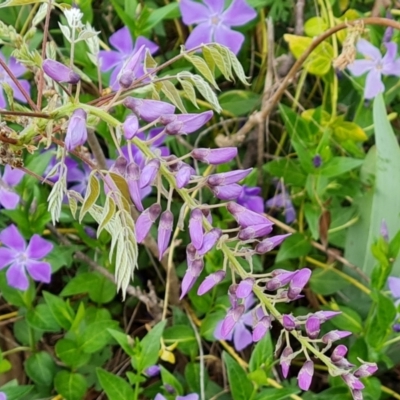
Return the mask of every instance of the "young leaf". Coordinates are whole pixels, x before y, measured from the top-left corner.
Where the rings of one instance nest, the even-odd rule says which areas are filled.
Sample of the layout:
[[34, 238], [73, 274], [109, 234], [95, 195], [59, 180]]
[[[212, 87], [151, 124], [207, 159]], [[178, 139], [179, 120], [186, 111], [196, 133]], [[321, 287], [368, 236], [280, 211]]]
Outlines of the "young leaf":
[[205, 61], [201, 57], [194, 55], [189, 55], [185, 54], [184, 57], [195, 66], [196, 69], [218, 90], [218, 86], [214, 78], [213, 74]]
[[171, 102], [183, 113], [187, 113], [180, 96], [179, 92], [171, 82], [166, 80], [166, 81], [159, 82], [162, 91]]
[[24, 364], [26, 373], [30, 379], [40, 386], [48, 387], [52, 385], [54, 376], [56, 372], [56, 366], [55, 362], [49, 353], [43, 351], [33, 354], [28, 358]]
[[55, 389], [59, 395], [66, 399], [71, 400], [82, 400], [86, 392], [87, 386], [86, 380], [84, 376], [78, 373], [73, 373], [65, 370], [61, 370], [63, 371], [58, 372], [54, 380]]
[[239, 365], [227, 352], [223, 352], [223, 360], [226, 366], [228, 376], [229, 384], [232, 396], [235, 400], [246, 400], [250, 399], [253, 391], [253, 386], [251, 382], [247, 377], [244, 370]]
[[125, 380], [118, 376], [108, 372], [100, 368], [96, 368], [96, 373], [99, 380], [101, 386], [105, 392], [109, 400], [122, 400], [133, 399], [135, 396], [134, 390], [132, 388]]
[[95, 203], [100, 194], [100, 185], [98, 179], [92, 174], [91, 173], [89, 180], [88, 186], [83, 204], [80, 213], [79, 220], [80, 224], [84, 216]]

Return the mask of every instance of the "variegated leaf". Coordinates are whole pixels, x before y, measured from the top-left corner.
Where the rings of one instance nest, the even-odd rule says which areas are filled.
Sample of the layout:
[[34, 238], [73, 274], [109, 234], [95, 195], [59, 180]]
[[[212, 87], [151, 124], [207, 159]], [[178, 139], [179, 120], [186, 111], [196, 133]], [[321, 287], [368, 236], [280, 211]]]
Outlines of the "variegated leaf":
[[193, 75], [191, 79], [191, 80], [202, 95], [211, 105], [217, 112], [221, 112], [222, 110], [217, 97], [216, 95], [207, 82], [199, 75]]
[[195, 68], [203, 75], [205, 79], [209, 82], [218, 90], [218, 86], [216, 82], [212, 72], [203, 58], [200, 57], [195, 55], [185, 55], [185, 58], [194, 65]]
[[221, 72], [228, 81], [230, 81], [233, 79], [233, 75], [231, 71], [232, 64], [230, 58], [227, 53], [223, 53], [219, 51], [219, 46], [218, 48], [214, 46], [210, 46], [208, 49], [211, 54], [211, 56], [216, 65]]
[[178, 91], [173, 84], [169, 81], [163, 81], [158, 83], [162, 84], [161, 85], [161, 89], [162, 91], [171, 102], [183, 113], [187, 113], [182, 101], [180, 95]]
[[84, 216], [95, 203], [97, 200], [100, 194], [100, 184], [98, 180], [94, 175], [93, 171], [90, 176], [88, 185], [83, 204], [81, 210], [79, 218], [79, 222], [81, 222]]
[[113, 195], [109, 194], [106, 199], [100, 224], [97, 231], [97, 237], [99, 237], [102, 231], [107, 225], [115, 214], [116, 210], [116, 206], [112, 196]]

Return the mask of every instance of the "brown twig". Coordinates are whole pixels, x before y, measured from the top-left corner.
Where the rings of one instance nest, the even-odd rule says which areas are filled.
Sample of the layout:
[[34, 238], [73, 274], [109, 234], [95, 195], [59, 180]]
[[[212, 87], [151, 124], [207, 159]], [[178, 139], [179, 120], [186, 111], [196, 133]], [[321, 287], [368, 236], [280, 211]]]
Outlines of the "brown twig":
[[0, 141], [6, 143], [13, 144], [11, 145], [16, 145], [18, 144], [18, 140], [13, 138], [5, 137], [7, 136], [0, 135]]
[[[52, 4], [52, 0], [48, 0], [48, 7], [46, 15], [44, 30], [42, 46], [42, 51], [41, 56], [43, 61], [45, 59], [46, 51], [46, 47], [49, 29], [50, 16], [51, 12]], [[40, 111], [42, 104], [43, 87], [44, 83], [44, 72], [42, 68], [41, 68], [39, 72], [38, 93], [37, 102], [37, 106]]]
[[295, 8], [295, 26], [294, 31], [295, 35], [303, 35], [304, 31], [304, 16], [305, 0], [297, 0]]
[[40, 112], [31, 112], [15, 111], [1, 110], [0, 108], [0, 115], [20, 116], [24, 116], [34, 118], [34, 117], [47, 119], [51, 119], [51, 116], [48, 114]]
[[33, 110], [38, 111], [40, 110], [38, 108], [29, 95], [25, 90], [21, 84], [9, 68], [3, 59], [0, 58], [0, 64], [20, 91], [27, 101]]

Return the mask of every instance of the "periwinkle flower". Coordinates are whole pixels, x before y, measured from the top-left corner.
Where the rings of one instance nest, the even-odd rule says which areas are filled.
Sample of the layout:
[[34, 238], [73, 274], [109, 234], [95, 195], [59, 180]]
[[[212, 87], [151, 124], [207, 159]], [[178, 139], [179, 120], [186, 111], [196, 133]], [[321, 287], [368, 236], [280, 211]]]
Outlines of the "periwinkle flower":
[[356, 46], [359, 53], [361, 53], [366, 58], [362, 60], [356, 60], [346, 68], [355, 76], [360, 76], [367, 73], [364, 94], [365, 99], [372, 99], [384, 91], [385, 87], [382, 81], [382, 75], [387, 75], [400, 76], [400, 61], [397, 57], [397, 44], [393, 42], [385, 43], [386, 48], [387, 50], [385, 56], [382, 57], [380, 50], [364, 39], [359, 39]]
[[173, 114], [175, 111], [175, 106], [169, 103], [157, 100], [153, 100], [143, 99], [131, 97], [126, 97], [123, 104], [137, 115], [143, 120], [147, 122], [152, 122], [158, 119], [161, 115], [168, 114]]
[[51, 267], [49, 263], [42, 261], [53, 249], [53, 244], [45, 240], [37, 234], [33, 235], [28, 245], [14, 224], [12, 224], [0, 232], [0, 241], [3, 245], [0, 249], [0, 270], [9, 265], [6, 275], [8, 284], [13, 287], [20, 290], [26, 290], [29, 286], [27, 272], [34, 280], [45, 283], [49, 283], [51, 276]]
[[199, 161], [207, 164], [216, 165], [226, 163], [230, 161], [237, 156], [238, 152], [236, 147], [227, 147], [225, 148], [212, 149], [208, 148], [200, 148], [194, 149], [191, 153], [191, 157]]
[[6, 209], [15, 209], [18, 204], [20, 200], [20, 196], [11, 189], [15, 186], [20, 182], [24, 175], [24, 172], [18, 169], [13, 169], [10, 165], [5, 165], [3, 175], [0, 174], [0, 205]]
[[276, 186], [279, 193], [273, 196], [273, 197], [266, 201], [266, 208], [284, 208], [285, 221], [287, 225], [291, 223], [296, 219], [296, 213], [292, 203], [291, 199], [286, 190], [283, 184], [282, 185], [279, 181]]
[[139, 123], [138, 119], [136, 115], [128, 115], [123, 124], [123, 129], [124, 135], [127, 140], [130, 140], [135, 137], [138, 131], [139, 127]]
[[161, 260], [169, 244], [172, 232], [173, 224], [173, 213], [169, 210], [165, 210], [161, 215], [158, 230], [158, 242], [159, 260]]
[[[199, 400], [199, 395], [195, 393], [193, 393], [183, 396], [178, 396], [174, 399], [177, 400]], [[167, 400], [164, 396], [159, 393], [158, 393], [154, 399], [155, 400]]]
[[200, 285], [198, 289], [197, 294], [200, 296], [208, 292], [209, 291], [224, 279], [226, 275], [226, 272], [222, 270], [219, 270], [207, 276], [204, 280]]
[[80, 80], [80, 76], [70, 68], [59, 62], [51, 59], [46, 59], [42, 65], [43, 70], [45, 74], [57, 82], [62, 83], [77, 84]]
[[298, 385], [302, 390], [306, 391], [310, 388], [314, 371], [314, 364], [311, 360], [307, 360], [304, 364], [300, 370], [298, 376]]
[[202, 0], [206, 5], [189, 0], [181, 0], [180, 5], [183, 21], [186, 25], [199, 24], [193, 29], [185, 44], [188, 50], [204, 43], [216, 42], [228, 47], [233, 53], [237, 54], [242, 46], [244, 39], [244, 35], [231, 29], [231, 27], [241, 26], [245, 24], [256, 17], [257, 13], [243, 0], [233, 0], [229, 7], [224, 11], [225, 0]]
[[0, 400], [7, 400], [7, 396], [4, 392], [0, 392]]
[[65, 146], [68, 151], [72, 151], [77, 147], [82, 145], [86, 142], [87, 138], [87, 130], [86, 123], [87, 113], [82, 109], [76, 109], [73, 113], [69, 121], [66, 135], [65, 140]]
[[158, 365], [154, 365], [147, 368], [144, 373], [149, 377], [154, 377], [159, 375], [160, 373], [160, 367]]
[[283, 242], [287, 237], [291, 235], [291, 233], [288, 234], [280, 235], [278, 235], [267, 238], [258, 243], [255, 248], [255, 252], [259, 254], [263, 254], [270, 251]]
[[148, 234], [152, 226], [159, 216], [161, 212], [161, 207], [159, 203], [155, 203], [141, 213], [136, 222], [136, 239], [138, 243], [142, 243]]
[[[26, 99], [21, 92], [14, 82], [9, 76], [7, 72], [0, 66], [0, 108], [5, 109], [7, 106], [6, 98], [3, 87], [1, 83], [7, 83], [13, 90], [14, 98], [21, 102], [26, 103]], [[17, 61], [14, 57], [10, 57], [8, 63], [0, 50], [0, 57], [3, 61], [7, 63], [10, 70], [16, 78], [21, 77], [27, 71], [25, 67]], [[28, 81], [23, 79], [17, 79], [25, 91], [30, 95], [30, 85]]]
[[[105, 72], [111, 70], [112, 70], [110, 78], [109, 84], [113, 90], [119, 89], [118, 77], [127, 60], [135, 54], [143, 46], [148, 49], [151, 54], [153, 54], [158, 50], [158, 46], [156, 44], [144, 37], [139, 36], [134, 43], [127, 27], [123, 27], [110, 36], [109, 40], [110, 44], [117, 50], [100, 51], [99, 56], [101, 64], [101, 70]], [[135, 72], [137, 77], [143, 76], [144, 71], [142, 65], [138, 64]], [[143, 61], [144, 53], [142, 53], [140, 61]]]
[[247, 208], [248, 209], [257, 213], [264, 213], [264, 199], [260, 196], [261, 188], [257, 187], [249, 187], [243, 184], [243, 191], [237, 199], [237, 203]]
[[165, 130], [167, 134], [172, 135], [186, 135], [195, 132], [205, 124], [211, 119], [213, 115], [213, 111], [208, 111], [198, 114], [194, 114], [164, 115], [160, 117], [160, 123], [165, 125]]

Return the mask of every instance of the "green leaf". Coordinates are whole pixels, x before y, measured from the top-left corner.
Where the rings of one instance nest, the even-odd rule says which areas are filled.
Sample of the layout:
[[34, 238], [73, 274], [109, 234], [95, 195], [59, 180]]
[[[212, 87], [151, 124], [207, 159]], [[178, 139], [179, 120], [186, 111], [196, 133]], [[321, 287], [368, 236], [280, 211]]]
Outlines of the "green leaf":
[[57, 373], [54, 380], [55, 389], [57, 393], [66, 399], [71, 400], [83, 400], [86, 392], [87, 386], [86, 380], [83, 375], [63, 370]]
[[253, 390], [253, 386], [247, 377], [245, 372], [233, 358], [227, 353], [223, 351], [223, 357], [222, 357], [226, 367], [228, 376], [229, 384], [232, 396], [236, 400], [250, 400]]
[[211, 88], [209, 84], [199, 75], [191, 75], [190, 79], [197, 89], [199, 91], [206, 101], [208, 101], [213, 108], [218, 112], [221, 112], [221, 108], [217, 97], [215, 93]]
[[36, 294], [34, 285], [30, 284], [28, 290], [24, 291], [21, 291], [17, 289], [12, 288], [8, 283], [6, 277], [6, 272], [3, 268], [3, 271], [0, 271], [0, 289], [2, 297], [9, 303], [17, 307], [23, 307], [30, 308], [34, 299]]
[[174, 388], [177, 394], [182, 395], [183, 393], [183, 388], [181, 384], [175, 376], [162, 366], [160, 366], [161, 372], [161, 376], [163, 384], [164, 385], [168, 384]]
[[176, 342], [178, 343], [178, 349], [185, 354], [190, 355], [197, 354], [198, 348], [196, 338], [192, 328], [186, 325], [175, 325], [168, 328], [164, 331], [163, 337], [167, 345], [170, 345]]
[[44, 291], [42, 293], [44, 297], [46, 303], [50, 310], [51, 314], [55, 320], [60, 326], [66, 330], [70, 329], [75, 315], [73, 310], [69, 304], [59, 297], [51, 294], [51, 293]]
[[296, 394], [300, 393], [300, 390], [296, 388], [291, 388], [283, 387], [279, 389], [271, 388], [264, 389], [259, 393], [258, 393], [254, 400], [279, 400], [290, 399], [292, 395], [296, 395]]
[[175, 87], [173, 83], [167, 80], [160, 82], [156, 84], [161, 86], [161, 90], [170, 101], [183, 113], [187, 113], [187, 112], [184, 106], [180, 95], [178, 91]]
[[83, 352], [75, 341], [68, 339], [61, 339], [56, 342], [55, 348], [55, 352], [58, 358], [65, 364], [70, 367], [74, 369], [78, 368], [86, 364], [90, 359], [90, 355]]
[[103, 210], [103, 213], [101, 217], [101, 222], [99, 225], [97, 232], [97, 237], [99, 237], [102, 231], [105, 227], [110, 221], [115, 214], [116, 210], [116, 207], [115, 202], [112, 196], [112, 194], [108, 194], [110, 195], [107, 195]]
[[17, 400], [26, 399], [25, 395], [26, 396], [33, 390], [34, 386], [32, 385], [10, 386], [14, 382], [12, 381], [10, 382], [9, 382], [5, 385], [1, 387], [1, 391], [5, 393], [7, 397], [7, 400]]
[[265, 367], [269, 367], [273, 361], [273, 353], [274, 351], [272, 342], [271, 337], [268, 332], [256, 345], [252, 352], [249, 364], [249, 369], [251, 372], [256, 370], [265, 365]]
[[5, 2], [0, 4], [0, 8], [12, 6], [24, 6], [29, 4], [33, 4], [37, 3], [44, 2], [44, 0], [6, 0]]
[[[359, 221], [350, 227], [348, 231], [345, 253], [345, 258], [355, 265], [359, 266], [365, 273], [370, 274], [376, 263], [370, 249], [372, 245], [378, 238], [382, 221], [386, 221], [388, 227], [389, 235], [393, 235], [398, 231], [400, 224], [400, 185], [396, 185], [400, 172], [400, 151], [397, 139], [387, 117], [383, 96], [380, 94], [374, 99], [373, 110], [376, 151], [375, 179], [373, 190], [366, 190], [362, 197], [355, 199], [355, 203], [358, 207], [360, 215]], [[396, 259], [393, 265], [392, 275], [400, 276], [400, 259]]]
[[141, 341], [140, 345], [141, 349], [137, 369], [140, 374], [146, 369], [151, 366], [157, 363], [159, 352], [161, 347], [160, 342], [166, 323], [165, 319], [156, 324], [146, 335]]
[[[189, 392], [198, 393], [200, 393], [201, 384], [200, 379], [200, 366], [198, 363], [190, 362], [186, 365], [185, 370], [185, 379], [189, 388]], [[205, 373], [204, 380], [204, 385], [206, 388], [209, 381], [209, 378], [207, 373]]]
[[305, 22], [304, 26], [304, 30], [307, 36], [311, 37], [312, 38], [321, 34], [326, 31], [329, 27], [329, 26], [323, 17], [312, 17]]
[[86, 327], [82, 335], [79, 339], [80, 344], [80, 348], [86, 353], [91, 354], [96, 352], [100, 350], [104, 347], [110, 342], [111, 336], [107, 329], [115, 329], [119, 322], [110, 320], [101, 320], [99, 321], [93, 322]]
[[182, 79], [181, 80], [178, 76], [178, 79], [181, 85], [185, 95], [191, 102], [196, 108], [199, 108], [196, 98], [196, 93], [193, 85], [190, 81]]
[[311, 288], [314, 293], [324, 295], [328, 295], [336, 293], [346, 287], [350, 285], [349, 282], [336, 273], [334, 269], [325, 269], [313, 271], [312, 275], [309, 282]]
[[56, 373], [56, 365], [53, 359], [49, 353], [43, 351], [34, 354], [29, 357], [24, 364], [25, 370], [29, 378], [39, 386], [44, 386], [49, 387], [52, 385], [55, 373]]
[[335, 327], [341, 330], [348, 330], [354, 333], [363, 333], [363, 325], [361, 316], [357, 312], [350, 308], [338, 304], [338, 311], [341, 311], [341, 314], [332, 319], [331, 322]]
[[260, 95], [256, 93], [250, 91], [240, 90], [232, 90], [230, 91], [224, 91], [218, 98], [220, 104], [223, 110], [227, 111], [231, 113], [236, 116], [241, 116], [246, 115], [253, 111], [257, 106], [260, 102]]
[[174, 2], [158, 8], [151, 11], [149, 17], [144, 25], [140, 27], [141, 33], [145, 33], [149, 31], [153, 28], [163, 20], [167, 19], [176, 18], [179, 8], [179, 4]]
[[341, 175], [349, 171], [359, 167], [363, 164], [363, 160], [360, 160], [348, 157], [334, 157], [325, 164], [320, 167], [319, 172], [324, 176], [329, 177], [333, 177]]
[[294, 160], [287, 158], [283, 158], [271, 161], [264, 165], [264, 170], [271, 174], [271, 175], [275, 177], [282, 178], [286, 184], [303, 187], [306, 183], [307, 176], [302, 169], [298, 160]]
[[100, 194], [100, 184], [98, 180], [93, 173], [91, 173], [84, 201], [80, 212], [79, 221], [81, 223], [84, 216], [95, 203]]
[[28, 310], [26, 317], [28, 324], [33, 328], [45, 331], [53, 332], [57, 332], [61, 330], [61, 327], [50, 311], [50, 307], [46, 304], [40, 304], [33, 309]]
[[136, 354], [135, 353], [133, 349], [133, 339], [129, 336], [122, 332], [116, 330], [110, 329], [109, 328], [109, 332], [112, 336], [115, 339], [125, 352], [128, 355], [132, 357]]
[[214, 76], [212, 72], [208, 66], [205, 60], [199, 56], [193, 55], [184, 54], [184, 58], [194, 65], [195, 68], [204, 76], [206, 80], [212, 84], [218, 90], [218, 86], [214, 78]]
[[310, 252], [312, 247], [310, 242], [308, 238], [306, 238], [303, 234], [299, 233], [295, 233], [287, 238], [282, 244], [279, 250], [276, 258], [276, 262], [280, 262], [285, 260], [290, 259], [301, 257], [306, 255]]
[[105, 392], [109, 400], [125, 400], [134, 398], [135, 394], [132, 388], [125, 380], [118, 376], [108, 372], [100, 368], [96, 368], [96, 373], [99, 380], [101, 386]]

